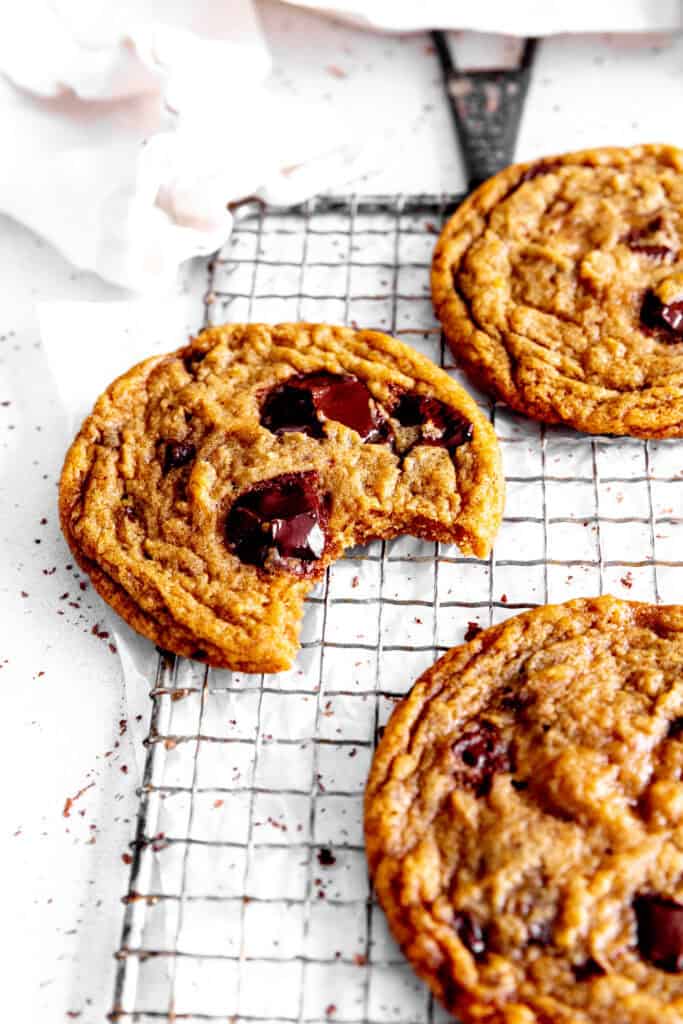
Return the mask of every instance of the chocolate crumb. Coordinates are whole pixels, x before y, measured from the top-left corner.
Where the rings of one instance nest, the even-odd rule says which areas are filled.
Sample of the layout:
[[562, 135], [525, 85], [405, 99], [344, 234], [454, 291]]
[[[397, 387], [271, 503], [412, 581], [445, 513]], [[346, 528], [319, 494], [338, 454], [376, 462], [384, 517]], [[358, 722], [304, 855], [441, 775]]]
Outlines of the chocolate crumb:
[[469, 642], [472, 640], [484, 630], [477, 622], [473, 621], [469, 621], [464, 637], [465, 641]]

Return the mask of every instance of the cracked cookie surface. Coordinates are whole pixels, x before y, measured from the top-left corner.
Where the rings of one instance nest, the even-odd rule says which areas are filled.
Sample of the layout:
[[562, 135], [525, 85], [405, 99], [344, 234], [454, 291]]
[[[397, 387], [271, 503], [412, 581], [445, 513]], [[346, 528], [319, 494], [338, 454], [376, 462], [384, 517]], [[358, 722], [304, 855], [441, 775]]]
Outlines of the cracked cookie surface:
[[659, 607], [606, 597], [539, 608], [481, 632], [468, 644], [452, 649], [424, 674], [391, 717], [376, 752], [367, 787], [365, 817], [366, 849], [376, 891], [394, 934], [414, 968], [452, 1012], [464, 1021], [491, 1024], [682, 1024], [683, 1015], [683, 607]]
[[499, 450], [493, 429], [471, 398], [441, 370], [408, 346], [380, 333], [309, 324], [251, 325], [208, 328], [182, 350], [138, 364], [112, 384], [98, 401], [68, 453], [60, 485], [60, 519], [69, 545], [99, 592], [131, 626], [170, 651], [236, 670], [274, 672], [290, 667], [297, 650], [304, 595], [323, 577], [325, 568], [349, 546], [404, 533], [458, 544], [464, 553], [486, 557], [501, 520], [504, 488]]
[[482, 185], [458, 209], [445, 226], [436, 247], [431, 273], [434, 308], [457, 360], [478, 384], [529, 417], [551, 423], [564, 422], [582, 431], [654, 438], [683, 437], [683, 152], [665, 145], [645, 145], [627, 149], [599, 149], [567, 154], [509, 168]]

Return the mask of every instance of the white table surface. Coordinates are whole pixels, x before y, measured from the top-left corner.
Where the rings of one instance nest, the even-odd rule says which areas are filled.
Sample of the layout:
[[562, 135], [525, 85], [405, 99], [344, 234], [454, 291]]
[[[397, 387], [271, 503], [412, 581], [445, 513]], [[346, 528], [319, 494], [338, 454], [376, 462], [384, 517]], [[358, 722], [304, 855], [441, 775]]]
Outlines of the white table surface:
[[[122, 859], [131, 838], [136, 804], [136, 774], [118, 658], [97, 628], [103, 621], [103, 606], [75, 570], [58, 528], [55, 493], [67, 437], [39, 342], [33, 303], [54, 298], [99, 300], [125, 297], [95, 278], [76, 271], [37, 238], [9, 219], [0, 218], [0, 264], [3, 268], [0, 339], [0, 683], [2, 687], [0, 765], [3, 786], [0, 858], [4, 884], [0, 931], [4, 1018], [16, 1024], [38, 1024], [76, 1019], [83, 1024], [102, 1021], [110, 1006], [117, 942], [128, 869]], [[385, 151], [381, 166], [355, 186], [359, 192], [458, 190], [464, 183], [436, 60], [427, 35], [399, 38], [370, 35], [263, 0], [258, 4], [282, 88], [302, 96], [324, 97], [341, 126], [366, 114], [369, 98]], [[683, 126], [678, 116], [683, 70], [683, 39], [667, 38], [556, 38], [541, 44], [516, 154], [523, 158], [591, 145], [656, 140], [683, 144]], [[498, 39], [460, 39], [473, 60], [498, 61], [508, 45]], [[203, 267], [188, 267], [180, 287], [195, 296], [199, 313]], [[65, 802], [83, 791], [65, 817]]]

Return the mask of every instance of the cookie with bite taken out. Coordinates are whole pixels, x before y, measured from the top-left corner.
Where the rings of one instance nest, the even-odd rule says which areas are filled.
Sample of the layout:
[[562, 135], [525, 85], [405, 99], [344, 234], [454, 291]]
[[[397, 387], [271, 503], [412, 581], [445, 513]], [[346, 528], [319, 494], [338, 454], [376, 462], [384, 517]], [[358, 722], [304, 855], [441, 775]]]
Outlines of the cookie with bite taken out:
[[252, 325], [210, 327], [181, 350], [140, 363], [109, 386], [85, 421], [66, 458], [60, 485], [60, 521], [71, 550], [102, 596], [134, 628], [167, 650], [215, 665], [250, 672], [274, 672], [290, 667], [297, 650], [304, 597], [347, 547], [404, 533], [457, 544], [466, 555], [487, 556], [501, 520], [504, 488], [499, 450], [492, 427], [473, 401], [448, 375], [402, 342], [376, 332], [308, 324]]

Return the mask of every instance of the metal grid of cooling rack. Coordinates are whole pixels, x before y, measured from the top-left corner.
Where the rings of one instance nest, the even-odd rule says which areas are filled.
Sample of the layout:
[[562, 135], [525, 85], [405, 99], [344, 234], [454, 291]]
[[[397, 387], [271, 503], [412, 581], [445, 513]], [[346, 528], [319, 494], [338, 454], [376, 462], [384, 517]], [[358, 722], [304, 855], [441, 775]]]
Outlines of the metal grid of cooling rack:
[[[423, 669], [475, 624], [485, 626], [538, 604], [605, 592], [644, 600], [676, 602], [682, 561], [683, 449], [674, 443], [590, 437], [533, 423], [478, 395], [499, 435], [507, 477], [506, 516], [493, 554], [488, 561], [465, 558], [453, 547], [405, 538], [352, 551], [332, 568], [307, 603], [300, 655], [292, 671], [275, 676], [236, 675], [161, 655], [152, 694], [152, 713], [118, 965], [113, 1018], [122, 1021], [346, 1022], [354, 1024], [419, 1024], [447, 1019], [404, 962], [368, 889], [362, 845], [362, 792], [375, 741], [393, 707]], [[211, 263], [206, 301], [206, 320], [323, 320], [380, 328], [400, 336], [461, 380], [434, 320], [429, 297], [429, 264], [437, 228], [458, 197], [413, 197], [316, 199], [295, 210], [243, 209], [228, 247]]]

